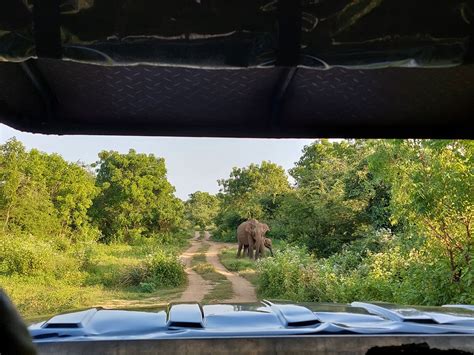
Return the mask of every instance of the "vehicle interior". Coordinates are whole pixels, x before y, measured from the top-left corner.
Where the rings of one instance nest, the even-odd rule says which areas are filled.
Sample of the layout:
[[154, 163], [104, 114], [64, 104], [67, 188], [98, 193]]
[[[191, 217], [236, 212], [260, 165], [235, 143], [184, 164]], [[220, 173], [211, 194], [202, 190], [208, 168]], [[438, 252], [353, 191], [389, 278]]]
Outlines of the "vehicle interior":
[[[0, 122], [21, 131], [54, 135], [112, 135], [135, 136], [267, 138], [394, 138], [474, 139], [474, 1], [357, 1], [349, 0], [327, 1], [211, 1], [171, 1], [51, 0], [3, 0], [0, 6]], [[33, 348], [26, 329], [12, 303], [2, 294], [0, 316], [0, 353], [105, 353], [109, 354], [182, 353], [256, 353], [398, 353], [404, 346], [407, 353], [420, 353], [428, 349], [474, 351], [474, 336], [454, 334], [421, 335], [399, 334], [390, 337], [381, 335], [286, 335], [242, 339], [237, 336], [146, 340], [102, 340], [99, 345], [92, 341], [42, 343]], [[277, 312], [282, 319], [293, 314], [282, 309]], [[176, 312], [195, 311], [175, 308]]]

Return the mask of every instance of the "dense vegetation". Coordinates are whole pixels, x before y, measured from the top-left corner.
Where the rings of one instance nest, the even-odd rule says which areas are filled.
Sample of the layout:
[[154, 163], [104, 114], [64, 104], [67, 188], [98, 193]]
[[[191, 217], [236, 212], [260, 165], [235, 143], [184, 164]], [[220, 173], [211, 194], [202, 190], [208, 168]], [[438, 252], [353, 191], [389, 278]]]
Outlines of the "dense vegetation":
[[234, 169], [228, 179], [221, 180], [221, 209], [216, 219], [215, 237], [226, 241], [235, 238], [232, 232], [241, 221], [249, 217], [255, 217], [268, 223], [272, 229], [269, 234], [286, 242], [288, 247], [281, 247], [275, 257], [262, 260], [257, 266], [260, 295], [267, 297], [314, 301], [329, 301], [374, 300], [416, 304], [474, 303], [474, 243], [472, 228], [474, 190], [473, 158], [474, 146], [472, 141], [401, 140], [397, 141], [348, 141], [334, 142], [319, 140], [304, 148], [301, 158], [289, 172], [295, 182], [294, 186], [289, 186], [284, 170], [274, 164], [265, 162], [240, 169]]
[[132, 150], [127, 155], [114, 152], [101, 152], [95, 170], [80, 163], [69, 163], [57, 154], [46, 154], [35, 150], [27, 151], [19, 141], [12, 139], [0, 146], [0, 285], [7, 291], [24, 314], [44, 313], [99, 303], [103, 298], [124, 297], [140, 297], [140, 293], [182, 285], [185, 281], [185, 273], [177, 255], [186, 242], [181, 236], [187, 236], [181, 229], [184, 216], [184, 207], [182, 202], [174, 196], [174, 189], [167, 180], [164, 161], [151, 155], [138, 154]]
[[214, 220], [219, 210], [220, 201], [217, 197], [206, 192], [197, 191], [191, 194], [185, 204], [186, 219], [190, 222], [191, 225], [199, 230], [205, 230], [213, 227]]
[[[474, 190], [473, 141], [393, 140], [317, 141], [305, 147], [300, 158], [288, 172], [274, 163], [265, 161], [232, 170], [229, 177], [218, 181], [221, 189], [216, 196], [200, 191], [193, 193], [185, 203], [174, 196], [174, 188], [167, 179], [165, 163], [162, 158], [130, 151], [126, 154], [110, 151], [101, 152], [96, 163], [91, 166], [68, 162], [56, 154], [46, 154], [34, 149], [29, 151], [17, 140], [12, 139], [0, 146], [0, 282], [25, 315], [53, 312], [97, 304], [106, 299], [157, 296], [164, 302], [181, 290], [186, 278], [177, 256], [186, 244], [191, 229], [212, 229], [213, 239], [234, 242], [237, 225], [251, 216], [271, 225], [269, 235], [277, 241], [275, 258], [265, 258], [257, 263], [235, 259], [235, 251], [226, 251], [220, 260], [230, 269], [238, 272], [258, 285], [259, 296], [304, 301], [331, 301], [374, 300], [413, 304], [474, 303], [474, 239], [472, 232]], [[206, 265], [194, 267], [203, 277], [221, 285], [207, 300], [224, 295], [228, 290], [224, 280]]]

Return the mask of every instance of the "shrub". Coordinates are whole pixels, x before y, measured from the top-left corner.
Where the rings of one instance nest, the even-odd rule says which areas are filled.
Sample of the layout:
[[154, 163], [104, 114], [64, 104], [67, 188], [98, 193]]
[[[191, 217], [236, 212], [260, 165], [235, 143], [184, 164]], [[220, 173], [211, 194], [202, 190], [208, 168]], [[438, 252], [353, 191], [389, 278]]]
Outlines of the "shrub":
[[[163, 287], [176, 287], [182, 285], [186, 279], [186, 275], [184, 270], [184, 266], [176, 255], [167, 253], [161, 250], [157, 250], [152, 254], [148, 255], [143, 263], [139, 265], [129, 267], [122, 276], [121, 283], [126, 286], [139, 286], [141, 290], [146, 289], [148, 290]], [[144, 291], [148, 293], [152, 291]]]
[[331, 302], [380, 301], [402, 304], [439, 305], [450, 303], [472, 303], [474, 299], [472, 288], [474, 277], [470, 267], [466, 269], [457, 280], [452, 280], [450, 267], [429, 244], [410, 249], [397, 238], [386, 233], [378, 233], [376, 242], [371, 238], [364, 241], [356, 241], [345, 247], [343, 251], [325, 259], [311, 259], [302, 248], [288, 247], [276, 253], [274, 258], [268, 258], [258, 262], [258, 284], [260, 294], [265, 297], [280, 298], [298, 301]]
[[156, 290], [156, 285], [152, 282], [140, 282], [139, 287], [140, 292], [150, 293]]
[[274, 258], [267, 258], [259, 260], [257, 264], [257, 269], [259, 274], [258, 281], [258, 290], [261, 295], [265, 297], [289, 299], [297, 301], [306, 299], [305, 279], [308, 277], [306, 270], [313, 259], [304, 248], [290, 246], [276, 252]]
[[175, 287], [183, 284], [187, 278], [184, 270], [184, 266], [177, 256], [172, 254], [168, 254], [163, 251], [158, 251], [147, 257], [146, 264], [149, 274], [149, 278], [158, 286], [173, 286]]
[[0, 271], [6, 275], [11, 275], [15, 274], [27, 276], [42, 275], [50, 275], [56, 278], [62, 279], [64, 281], [75, 278], [79, 272], [80, 262], [68, 251], [55, 251], [52, 244], [32, 236], [22, 236], [0, 235]]
[[9, 235], [0, 235], [0, 270], [7, 275], [15, 274], [26, 275], [36, 275], [42, 273], [59, 273], [65, 269], [60, 266], [62, 262], [69, 264], [66, 256], [54, 253], [51, 244], [34, 238], [35, 237], [25, 236], [16, 237]]
[[139, 286], [144, 283], [150, 279], [150, 273], [148, 267], [144, 264], [139, 264], [141, 265], [136, 265], [126, 268], [122, 276], [119, 281], [121, 285], [126, 286]]

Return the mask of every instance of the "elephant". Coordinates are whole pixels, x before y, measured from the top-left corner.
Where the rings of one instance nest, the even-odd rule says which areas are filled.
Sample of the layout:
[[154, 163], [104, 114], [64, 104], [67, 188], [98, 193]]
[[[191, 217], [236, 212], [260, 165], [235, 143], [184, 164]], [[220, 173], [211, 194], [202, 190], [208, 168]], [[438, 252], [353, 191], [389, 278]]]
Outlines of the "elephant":
[[[271, 256], [273, 256], [272, 245], [272, 241], [270, 238], [264, 237], [264, 247], [268, 249], [270, 252]], [[245, 245], [244, 246], [244, 254], [248, 255], [248, 253], [249, 245], [247, 244]], [[254, 245], [254, 249], [255, 251], [255, 247]]]
[[[251, 219], [240, 224], [237, 229], [238, 248], [237, 257], [240, 257], [242, 248], [246, 245], [248, 245], [248, 255], [250, 259], [257, 259], [260, 254], [264, 255], [264, 241], [265, 233], [270, 230], [267, 224], [261, 223], [255, 219]], [[255, 248], [255, 258], [253, 254]]]

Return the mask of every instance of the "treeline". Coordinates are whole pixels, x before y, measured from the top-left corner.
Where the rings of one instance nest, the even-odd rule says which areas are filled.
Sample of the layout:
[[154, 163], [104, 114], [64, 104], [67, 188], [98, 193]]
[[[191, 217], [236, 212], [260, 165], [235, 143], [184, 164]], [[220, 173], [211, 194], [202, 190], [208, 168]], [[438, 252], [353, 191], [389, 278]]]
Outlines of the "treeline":
[[302, 156], [289, 173], [294, 183], [290, 183], [284, 169], [270, 162], [233, 169], [229, 177], [219, 181], [221, 191], [216, 198], [221, 205], [214, 218], [215, 227], [214, 236], [222, 240], [235, 240], [235, 228], [243, 220], [252, 217], [265, 221], [271, 228], [270, 236], [286, 241], [291, 247], [276, 256], [260, 263], [260, 291], [263, 296], [316, 301], [350, 301], [356, 299], [389, 301], [401, 303], [436, 304], [455, 302], [474, 303], [474, 239], [472, 232], [474, 189], [473, 160], [474, 145], [471, 141], [412, 140], [361, 140], [333, 142], [326, 140], [318, 140], [304, 148]]
[[[64, 309], [79, 297], [80, 291], [71, 285], [114, 286], [128, 285], [149, 290], [163, 286], [168, 274], [159, 275], [157, 270], [170, 270], [177, 275], [183, 275], [176, 257], [179, 249], [168, 246], [183, 242], [177, 235], [189, 228], [212, 229], [213, 239], [235, 242], [235, 229], [244, 220], [253, 217], [270, 224], [269, 236], [283, 242], [274, 258], [267, 258], [257, 264], [260, 296], [298, 300], [347, 302], [352, 300], [385, 301], [410, 304], [474, 303], [474, 238], [472, 232], [474, 189], [473, 141], [423, 140], [345, 140], [337, 142], [318, 140], [304, 148], [301, 157], [287, 173], [282, 167], [267, 161], [232, 170], [228, 178], [219, 180], [220, 192], [215, 196], [205, 192], [194, 192], [185, 203], [174, 196], [174, 188], [167, 179], [165, 163], [162, 158], [130, 151], [126, 154], [110, 151], [101, 152], [94, 166], [67, 162], [58, 154], [46, 154], [34, 149], [27, 151], [20, 141], [12, 139], [0, 146], [0, 285], [6, 289], [18, 304], [39, 309], [64, 302]], [[122, 256], [115, 258], [118, 268], [104, 274], [99, 266], [104, 258], [113, 259], [110, 255], [100, 255], [113, 250], [132, 250], [126, 246], [146, 246], [135, 251], [140, 264], [131, 260], [130, 270], [121, 270]], [[64, 293], [52, 297], [51, 286]], [[39, 297], [51, 297], [40, 304]], [[182, 276], [172, 284], [183, 282]]]
[[2, 232], [17, 235], [23, 234], [45, 239], [55, 238], [58, 243], [95, 240], [107, 243], [114, 241], [121, 242], [133, 242], [143, 238], [163, 238], [179, 228], [184, 217], [184, 204], [174, 196], [174, 188], [167, 179], [164, 159], [152, 155], [140, 154], [131, 149], [127, 155], [112, 151], [104, 151], [99, 154], [99, 159], [91, 168], [82, 164], [66, 162], [62, 157], [56, 154], [47, 154], [34, 149], [27, 151], [20, 141], [12, 139], [0, 146], [0, 215], [2, 226]]
[[0, 146], [0, 287], [6, 290], [23, 315], [47, 314], [95, 305], [102, 300], [117, 297], [139, 297], [139, 294], [182, 285], [185, 281], [184, 269], [178, 258], [181, 249], [186, 243], [185, 239], [190, 234], [183, 231], [184, 203], [174, 196], [174, 188], [167, 180], [164, 160], [151, 155], [139, 154], [132, 150], [125, 154], [109, 151], [101, 152], [94, 166], [68, 162], [56, 154], [47, 154], [34, 149], [27, 151], [20, 141], [12, 139]]

